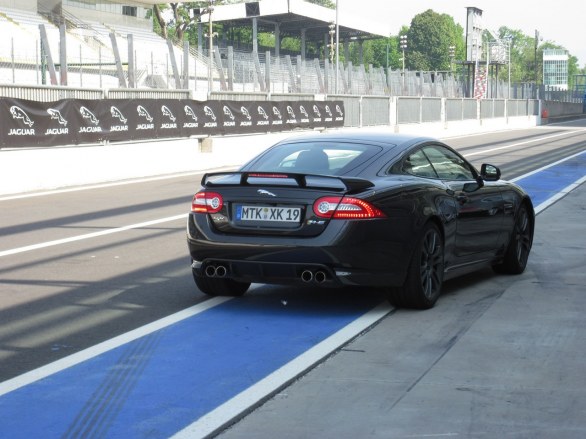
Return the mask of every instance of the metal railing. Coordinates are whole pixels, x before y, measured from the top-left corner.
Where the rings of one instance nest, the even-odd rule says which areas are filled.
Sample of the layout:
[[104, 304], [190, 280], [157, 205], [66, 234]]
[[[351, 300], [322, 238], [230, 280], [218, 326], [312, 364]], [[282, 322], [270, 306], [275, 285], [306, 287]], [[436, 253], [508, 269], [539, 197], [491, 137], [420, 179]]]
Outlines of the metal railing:
[[[344, 126], [349, 127], [382, 126], [393, 126], [399, 124], [417, 124], [433, 122], [449, 122], [517, 117], [539, 115], [539, 100], [497, 99], [447, 98], [413, 97], [337, 95], [315, 95], [304, 93], [273, 93], [215, 92], [210, 95], [211, 100], [262, 101], [304, 101], [321, 100], [342, 101], [344, 109]], [[109, 99], [193, 99], [193, 92], [189, 90], [116, 89], [96, 89], [53, 86], [20, 86], [9, 84], [0, 84], [0, 97], [6, 97], [44, 102], [50, 102], [68, 98], [92, 100]]]

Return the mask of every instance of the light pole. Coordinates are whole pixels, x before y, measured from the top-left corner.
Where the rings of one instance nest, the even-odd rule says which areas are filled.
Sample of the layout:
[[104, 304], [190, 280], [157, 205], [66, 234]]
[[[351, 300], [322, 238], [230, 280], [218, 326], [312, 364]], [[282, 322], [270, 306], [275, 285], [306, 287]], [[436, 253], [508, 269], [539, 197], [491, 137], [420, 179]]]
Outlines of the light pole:
[[505, 38], [508, 44], [507, 45], [508, 74], [508, 89], [507, 98], [510, 99], [511, 91], [511, 50], [512, 38], [514, 38], [510, 35], [506, 35]]
[[453, 72], [453, 66], [455, 55], [455, 51], [456, 47], [454, 45], [450, 45], [452, 46], [449, 46], [450, 67], [450, 71]]
[[336, 20], [335, 18], [336, 24], [336, 64], [335, 69], [336, 67], [335, 86], [335, 92], [337, 95], [338, 91], [338, 86], [339, 64], [339, 20], [338, 22], [339, 12], [338, 6], [339, 4], [339, 0], [336, 0]]
[[208, 0], [208, 7], [203, 12], [208, 14], [208, 27], [209, 49], [208, 72], [208, 96], [212, 91], [213, 83], [212, 79], [213, 67], [213, 38], [214, 34], [213, 32], [212, 13], [214, 9], [213, 5], [214, 5], [215, 0]]
[[334, 22], [330, 22], [329, 27], [330, 44], [329, 45], [329, 54], [330, 62], [333, 63], [334, 59], [334, 34], [336, 33], [335, 28], [336, 26]]
[[400, 38], [400, 47], [402, 51], [402, 85], [404, 91], [405, 85], [405, 52], [407, 48], [407, 35], [401, 35]]

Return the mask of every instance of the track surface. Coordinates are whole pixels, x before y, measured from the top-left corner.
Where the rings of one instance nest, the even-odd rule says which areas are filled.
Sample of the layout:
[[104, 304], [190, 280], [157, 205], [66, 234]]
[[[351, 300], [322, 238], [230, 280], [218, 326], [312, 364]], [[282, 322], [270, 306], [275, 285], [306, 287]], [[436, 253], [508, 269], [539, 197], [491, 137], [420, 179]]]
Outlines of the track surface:
[[[186, 213], [201, 176], [193, 175], [0, 200], [2, 219], [0, 232], [0, 381], [17, 382], [19, 376], [73, 355], [165, 318], [211, 305], [193, 284], [189, 268], [184, 227]], [[54, 386], [77, 393], [79, 399], [58, 412], [61, 418], [48, 421], [52, 426], [48, 437], [114, 436], [127, 437], [168, 437], [251, 386], [366, 315], [384, 299], [376, 292], [300, 290], [258, 285], [241, 300], [226, 301], [194, 318], [177, 319], [163, 331], [156, 330], [119, 346], [35, 385]], [[582, 121], [563, 125], [447, 139], [449, 143], [477, 165], [486, 162], [500, 166], [505, 179], [512, 179], [586, 150], [586, 124]], [[537, 205], [574, 181], [572, 170], [583, 169], [583, 161], [575, 159], [520, 181], [531, 185]], [[48, 390], [28, 386], [6, 394], [0, 397], [0, 414], [24, 407], [49, 415], [50, 399], [34, 407], [30, 403]], [[140, 410], [123, 411], [131, 397], [147, 400], [154, 390], [158, 399], [172, 398], [183, 388], [180, 413], [163, 412], [155, 400]], [[470, 310], [470, 317], [485, 310], [499, 295], [488, 295]], [[14, 418], [14, 430], [5, 430], [20, 437], [34, 437], [34, 430], [27, 432]], [[502, 290], [507, 279], [486, 275], [496, 291]], [[97, 387], [79, 387], [81, 377], [94, 377]], [[396, 318], [391, 308], [378, 309], [377, 319], [389, 312], [386, 320]], [[209, 338], [219, 330], [232, 345]], [[162, 379], [157, 371], [178, 367], [172, 375]], [[335, 343], [310, 361], [317, 361], [336, 347]], [[448, 285], [456, 290], [471, 279]], [[100, 405], [87, 406], [88, 401], [100, 401]], [[46, 424], [39, 422], [34, 425], [47, 429]], [[208, 393], [218, 398], [211, 402]]]

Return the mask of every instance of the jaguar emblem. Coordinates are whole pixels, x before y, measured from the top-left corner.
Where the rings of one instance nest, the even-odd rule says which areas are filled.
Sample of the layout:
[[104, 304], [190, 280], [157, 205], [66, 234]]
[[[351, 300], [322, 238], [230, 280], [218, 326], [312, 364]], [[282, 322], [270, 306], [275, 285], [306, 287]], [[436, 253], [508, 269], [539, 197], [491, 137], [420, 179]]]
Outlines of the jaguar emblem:
[[260, 195], [265, 195], [273, 197], [275, 197], [277, 196], [273, 193], [263, 189], [260, 189], [256, 192]]

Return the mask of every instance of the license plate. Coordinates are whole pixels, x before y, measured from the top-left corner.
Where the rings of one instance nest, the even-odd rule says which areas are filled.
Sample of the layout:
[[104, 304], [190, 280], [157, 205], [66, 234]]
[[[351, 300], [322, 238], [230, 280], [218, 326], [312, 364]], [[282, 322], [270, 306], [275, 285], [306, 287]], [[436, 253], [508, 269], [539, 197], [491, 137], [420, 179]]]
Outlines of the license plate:
[[301, 208], [295, 207], [282, 207], [260, 206], [253, 206], [239, 205], [236, 210], [236, 220], [241, 221], [251, 221], [274, 222], [299, 223], [301, 218]]

